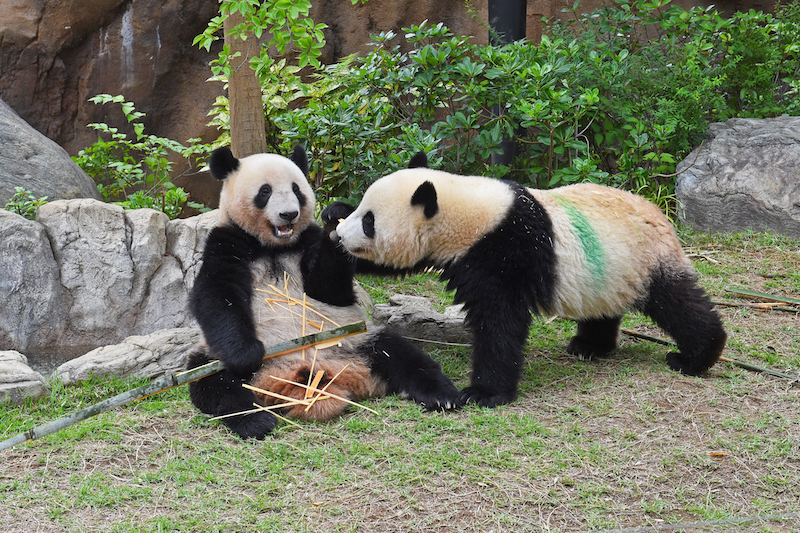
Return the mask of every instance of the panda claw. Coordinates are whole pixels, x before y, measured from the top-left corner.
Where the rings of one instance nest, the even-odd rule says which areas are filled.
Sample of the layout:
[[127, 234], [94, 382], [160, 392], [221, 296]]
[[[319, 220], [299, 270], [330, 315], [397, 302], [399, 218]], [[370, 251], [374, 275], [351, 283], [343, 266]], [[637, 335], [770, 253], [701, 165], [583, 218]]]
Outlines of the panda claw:
[[478, 386], [468, 386], [461, 393], [461, 400], [463, 404], [472, 403], [482, 407], [492, 408], [501, 405], [508, 404], [516, 398], [516, 392], [499, 392], [488, 390]]

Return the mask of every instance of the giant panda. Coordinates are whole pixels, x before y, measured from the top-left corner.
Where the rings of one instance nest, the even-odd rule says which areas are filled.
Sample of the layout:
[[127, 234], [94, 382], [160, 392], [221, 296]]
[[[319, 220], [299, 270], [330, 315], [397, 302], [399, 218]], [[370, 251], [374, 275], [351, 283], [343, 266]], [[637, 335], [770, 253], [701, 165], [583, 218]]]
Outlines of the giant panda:
[[[335, 207], [323, 211], [324, 229], [314, 221], [315, 196], [306, 178], [308, 163], [304, 149], [298, 146], [289, 159], [275, 154], [259, 154], [237, 159], [226, 146], [213, 151], [208, 162], [211, 175], [222, 182], [219, 204], [219, 223], [209, 234], [203, 253], [203, 262], [190, 295], [189, 306], [202, 331], [203, 341], [189, 357], [189, 370], [215, 359], [223, 361], [226, 370], [189, 384], [191, 400], [200, 411], [214, 416], [235, 415], [222, 418], [230, 429], [243, 438], [263, 438], [276, 426], [277, 418], [267, 411], [253, 411], [254, 401], [266, 406], [275, 400], [242, 387], [247, 384], [291, 398], [304, 399], [307, 390], [279, 379], [307, 384], [310, 373], [326, 372], [318, 387], [352, 401], [376, 395], [399, 394], [432, 409], [445, 409], [459, 406], [459, 392], [436, 362], [400, 336], [376, 327], [343, 341], [341, 346], [320, 350], [306, 349], [262, 361], [265, 347], [321, 330], [365, 320], [365, 313], [357, 304], [353, 285], [354, 261], [328, 238], [339, 217]], [[285, 408], [284, 415], [325, 421], [343, 412], [348, 403], [330, 399], [314, 402], [309, 410], [304, 404]], [[300, 301], [307, 302], [307, 311], [301, 311]]]
[[358, 208], [339, 224], [332, 236], [351, 254], [379, 266], [405, 272], [432, 266], [443, 270], [441, 277], [455, 293], [455, 302], [464, 302], [466, 321], [474, 336], [471, 384], [462, 391], [461, 401], [492, 407], [514, 400], [523, 365], [523, 351], [533, 313], [556, 315], [577, 320], [577, 332], [566, 351], [583, 359], [605, 356], [616, 348], [621, 317], [626, 310], [640, 310], [674, 338], [679, 351], [667, 354], [667, 363], [675, 371], [698, 376], [715, 364], [726, 342], [726, 332], [708, 297], [697, 283], [697, 277], [670, 222], [655, 205], [632, 193], [593, 184], [576, 184], [550, 190], [536, 190], [513, 183], [484, 177], [459, 176], [427, 168], [427, 156], [422, 152], [413, 157], [409, 167], [377, 180], [367, 189]]

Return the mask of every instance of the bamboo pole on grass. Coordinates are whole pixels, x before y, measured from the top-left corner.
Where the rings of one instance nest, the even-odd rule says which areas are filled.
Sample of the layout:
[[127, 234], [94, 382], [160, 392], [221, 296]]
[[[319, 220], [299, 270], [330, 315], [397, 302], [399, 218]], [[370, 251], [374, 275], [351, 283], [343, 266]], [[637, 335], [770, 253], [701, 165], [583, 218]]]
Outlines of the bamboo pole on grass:
[[[225, 368], [221, 361], [216, 360], [191, 370], [161, 377], [144, 386], [128, 391], [85, 408], [60, 419], [41, 425], [19, 434], [0, 443], [0, 451], [41, 438], [108, 410], [160, 393], [173, 388], [217, 373]], [[264, 359], [272, 358], [289, 352], [357, 334], [366, 331], [365, 321], [319, 332], [273, 345], [265, 348]]]

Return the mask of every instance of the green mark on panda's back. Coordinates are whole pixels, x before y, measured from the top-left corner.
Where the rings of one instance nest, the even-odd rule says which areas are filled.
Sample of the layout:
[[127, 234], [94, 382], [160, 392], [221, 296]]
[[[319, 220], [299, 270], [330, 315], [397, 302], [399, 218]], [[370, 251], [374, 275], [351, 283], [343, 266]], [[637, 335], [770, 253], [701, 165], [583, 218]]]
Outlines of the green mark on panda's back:
[[566, 213], [573, 227], [576, 236], [582, 248], [587, 261], [589, 273], [595, 285], [601, 284], [605, 280], [607, 267], [605, 251], [596, 232], [591, 224], [584, 214], [566, 199], [558, 195], [551, 195], [562, 207]]

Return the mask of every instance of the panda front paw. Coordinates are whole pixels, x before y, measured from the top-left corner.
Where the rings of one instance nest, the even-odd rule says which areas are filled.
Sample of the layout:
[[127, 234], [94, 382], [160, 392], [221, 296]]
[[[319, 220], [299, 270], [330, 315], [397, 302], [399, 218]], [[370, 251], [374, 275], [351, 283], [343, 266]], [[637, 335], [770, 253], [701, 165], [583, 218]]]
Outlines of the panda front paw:
[[238, 377], [250, 377], [261, 367], [264, 355], [264, 346], [262, 342], [258, 340], [253, 340], [248, 346], [237, 353], [235, 357], [223, 357], [222, 360], [225, 365], [225, 368]]
[[671, 369], [685, 375], [698, 376], [708, 369], [704, 368], [698, 368], [689, 361], [684, 355], [679, 352], [669, 352], [666, 357], [667, 363]]
[[326, 233], [330, 233], [338, 224], [341, 220], [347, 218], [351, 213], [355, 211], [354, 207], [343, 202], [336, 201], [327, 206], [322, 212], [321, 217]]
[[491, 408], [509, 403], [516, 398], [516, 391], [500, 391], [490, 390], [480, 386], [472, 385], [462, 390], [461, 395], [461, 399], [464, 404], [473, 403], [483, 407]]
[[603, 345], [591, 341], [583, 337], [575, 336], [570, 342], [566, 349], [567, 353], [575, 356], [582, 361], [590, 361], [596, 358], [602, 358], [607, 356], [616, 349], [616, 342], [610, 343]]

